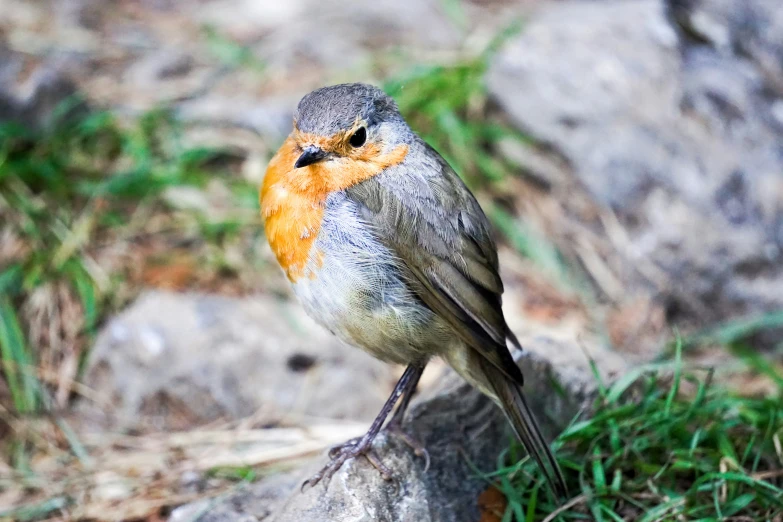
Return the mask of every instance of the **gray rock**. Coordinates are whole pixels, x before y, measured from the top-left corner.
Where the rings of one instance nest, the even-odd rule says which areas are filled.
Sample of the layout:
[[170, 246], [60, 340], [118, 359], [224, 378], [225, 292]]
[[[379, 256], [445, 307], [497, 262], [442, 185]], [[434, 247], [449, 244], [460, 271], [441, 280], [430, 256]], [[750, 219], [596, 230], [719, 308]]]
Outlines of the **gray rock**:
[[[376, 441], [375, 448], [382, 461], [393, 470], [394, 478], [387, 482], [366, 460], [352, 460], [343, 466], [327, 485], [321, 484], [301, 492], [298, 486], [325, 463], [325, 458], [304, 470], [293, 481], [289, 475], [284, 479], [289, 488], [286, 500], [281, 500], [281, 490], [275, 485], [262, 482], [205, 508], [202, 502], [199, 522], [221, 522], [270, 519], [279, 522], [362, 522], [367, 521], [474, 522], [480, 518], [478, 497], [489, 485], [476, 471], [489, 472], [496, 470], [498, 454], [513, 440], [501, 411], [449, 370], [438, 386], [414, 402], [406, 419], [406, 431], [427, 447], [431, 457], [431, 467], [425, 473], [425, 462], [395, 436], [382, 433]], [[577, 344], [544, 338], [522, 340], [533, 350], [520, 357], [526, 380], [527, 394], [547, 436], [559, 432], [572, 419], [596, 387], [581, 347]], [[621, 371], [624, 365], [616, 356], [595, 345], [589, 349], [603, 369]], [[555, 367], [536, 353], [556, 354], [561, 363]], [[192, 505], [181, 508], [180, 513], [193, 513], [197, 508]], [[560, 384], [563, 395], [554, 392], [553, 381]], [[184, 520], [180, 516], [172, 518], [177, 522]]]
[[248, 485], [225, 497], [206, 499], [181, 506], [173, 510], [169, 518], [169, 522], [217, 522], [222, 521], [253, 522], [269, 520], [276, 506], [284, 500], [291, 490], [298, 487], [300, 483], [297, 474], [283, 473], [270, 476], [259, 482]]
[[[220, 34], [242, 35], [245, 40], [258, 42], [252, 46], [258, 57], [266, 62], [273, 71], [307, 75], [313, 67], [325, 67], [330, 71], [346, 71], [354, 69], [371, 56], [367, 51], [404, 44], [411, 48], [434, 50], [452, 49], [460, 43], [460, 31], [451, 23], [439, 0], [380, 0], [366, 4], [359, 9], [338, 0], [294, 0], [284, 3], [271, 0], [217, 0], [197, 11], [198, 21], [216, 28]], [[307, 70], [299, 69], [306, 64]]]
[[[624, 0], [601, 2], [561, 2], [544, 5], [526, 26], [524, 32], [501, 51], [491, 65], [488, 82], [493, 97], [519, 127], [541, 143], [563, 175], [547, 175], [554, 194], [568, 210], [563, 215], [577, 223], [587, 223], [602, 244], [587, 236], [580, 239], [605, 255], [623, 291], [618, 298], [643, 292], [664, 305], [669, 319], [686, 324], [702, 325], [744, 314], [778, 309], [783, 306], [783, 127], [775, 115], [783, 113], [783, 94], [778, 83], [781, 60], [781, 13], [778, 0], [688, 1]], [[596, 216], [616, 215], [620, 230], [611, 231]], [[560, 237], [562, 249], [573, 252], [574, 238]], [[575, 230], [563, 222], [551, 224], [553, 230]]]
[[188, 123], [210, 126], [236, 127], [250, 129], [259, 134], [268, 138], [271, 143], [279, 143], [291, 130], [293, 115], [293, 110], [299, 99], [305, 93], [291, 95], [269, 96], [261, 100], [255, 97], [249, 97], [238, 95], [231, 96], [220, 93], [211, 93], [206, 95], [182, 102], [177, 108], [177, 116]]
[[[383, 404], [394, 382], [390, 367], [357, 350], [344, 345], [311, 321], [298, 306], [265, 295], [240, 299], [196, 294], [179, 294], [155, 291], [144, 294], [129, 308], [109, 322], [99, 334], [86, 371], [85, 384], [96, 391], [110, 418], [113, 430], [134, 428], [183, 429], [217, 419], [243, 418], [262, 409], [268, 422], [290, 414], [311, 415], [326, 418], [372, 419]], [[92, 409], [93, 400], [81, 408]]]
[[61, 117], [73, 116], [85, 109], [84, 104], [76, 99], [77, 89], [73, 83], [56, 63], [39, 60], [35, 57], [11, 50], [0, 41], [0, 122], [13, 122], [28, 128], [44, 128], [52, 123], [55, 109], [62, 109], [66, 101], [73, 100], [74, 104]]
[[147, 87], [158, 85], [160, 81], [183, 76], [189, 73], [194, 65], [194, 58], [186, 53], [172, 49], [165, 49], [156, 53], [147, 55], [135, 63], [125, 71], [125, 77], [127, 81], [140, 87]]
[[96, 30], [99, 28], [107, 6], [107, 3], [100, 0], [60, 0], [53, 5], [54, 11], [59, 23], [65, 26], [79, 27], [83, 28]]
[[[307, 520], [315, 522], [404, 521], [475, 521], [479, 519], [478, 497], [488, 484], [477, 476], [470, 462], [481, 471], [490, 472], [499, 452], [509, 441], [504, 420], [491, 402], [455, 378], [449, 380], [450, 389], [413, 407], [408, 425], [409, 433], [428, 448], [432, 464], [425, 474], [425, 460], [417, 456], [401, 441], [388, 434], [376, 443], [377, 453], [394, 474], [392, 481], [385, 481], [374, 467], [365, 460], [351, 460], [326, 484], [320, 484], [303, 492], [295, 490], [272, 519], [278, 522]], [[315, 472], [324, 462], [320, 462], [302, 475], [303, 479]]]

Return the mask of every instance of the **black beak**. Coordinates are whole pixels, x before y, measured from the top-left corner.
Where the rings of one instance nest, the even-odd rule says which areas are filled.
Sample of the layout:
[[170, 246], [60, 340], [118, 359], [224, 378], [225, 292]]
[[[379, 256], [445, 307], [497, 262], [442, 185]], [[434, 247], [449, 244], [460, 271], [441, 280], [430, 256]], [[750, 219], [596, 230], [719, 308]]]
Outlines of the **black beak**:
[[301, 168], [313, 164], [326, 158], [327, 153], [318, 147], [312, 145], [304, 148], [304, 150], [295, 163], [295, 168]]

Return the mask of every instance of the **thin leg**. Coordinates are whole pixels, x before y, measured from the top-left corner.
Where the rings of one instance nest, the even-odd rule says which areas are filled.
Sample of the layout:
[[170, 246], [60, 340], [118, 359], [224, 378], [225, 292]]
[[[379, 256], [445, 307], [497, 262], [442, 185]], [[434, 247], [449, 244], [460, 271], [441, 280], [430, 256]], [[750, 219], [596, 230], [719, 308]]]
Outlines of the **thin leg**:
[[[402, 394], [409, 388], [412, 379], [417, 382], [423, 370], [423, 366], [411, 364], [407, 368], [395, 386], [393, 391], [365, 435], [358, 439], [353, 439], [341, 446], [333, 448], [329, 453], [331, 460], [321, 471], [303, 483], [302, 489], [310, 486], [314, 486], [324, 479], [329, 480], [347, 460], [361, 456], [366, 456], [371, 449], [373, 441], [381, 429], [384, 423]], [[390, 478], [387, 468], [381, 464], [381, 468], [378, 466], [379, 460], [374, 457], [367, 459], [376, 466], [385, 478]]]
[[[402, 435], [403, 439], [418, 450], [418, 447], [410, 444], [408, 436], [402, 432], [402, 422], [406, 410], [416, 390], [417, 386], [426, 364], [416, 367], [417, 371], [413, 372], [409, 380], [405, 383], [400, 391], [402, 395], [402, 399], [386, 427], [386, 429], [398, 435]], [[330, 449], [329, 454], [330, 458], [334, 458], [340, 451], [345, 444], [341, 444]], [[350, 440], [349, 443], [356, 444], [361, 438], [360, 436]], [[402, 381], [402, 378], [395, 387], [395, 392]], [[413, 365], [410, 365], [406, 370], [410, 369]]]
[[404, 395], [397, 409], [394, 413], [389, 423], [389, 426], [396, 425], [400, 427], [402, 426], [402, 422], [406, 411], [415, 392], [419, 381], [424, 369], [424, 366], [420, 366], [417, 371], [412, 377], [403, 391]]
[[425, 472], [429, 469], [430, 463], [430, 456], [424, 445], [406, 432], [403, 428], [403, 422], [405, 413], [416, 390], [420, 378], [425, 366], [421, 366], [418, 373], [411, 380], [406, 388], [402, 401], [393, 415], [386, 428], [387, 431], [395, 435], [412, 448], [417, 456], [425, 458]]

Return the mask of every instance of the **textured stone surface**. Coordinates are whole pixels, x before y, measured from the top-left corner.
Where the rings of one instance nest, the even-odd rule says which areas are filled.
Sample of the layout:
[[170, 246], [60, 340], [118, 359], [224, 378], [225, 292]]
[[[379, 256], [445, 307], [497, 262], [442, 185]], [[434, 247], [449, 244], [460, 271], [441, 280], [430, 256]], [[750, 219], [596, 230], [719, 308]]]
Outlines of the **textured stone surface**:
[[616, 284], [616, 300], [643, 293], [662, 304], [670, 321], [704, 325], [744, 314], [779, 309], [783, 304], [783, 143], [781, 71], [781, 10], [778, 0], [690, 1], [627, 0], [602, 2], [559, 2], [544, 5], [521, 34], [501, 51], [490, 68], [489, 86], [493, 96], [515, 123], [539, 142], [560, 173], [545, 172], [553, 192], [566, 209], [564, 221], [550, 224], [552, 229], [568, 230], [567, 220], [591, 224], [598, 240], [562, 238], [566, 250], [592, 242], [588, 250], [602, 251]]
[[[480, 519], [478, 497], [487, 487], [486, 481], [476, 475], [476, 469], [489, 472], [496, 468], [498, 455], [512, 439], [502, 413], [491, 402], [448, 370], [438, 386], [414, 402], [406, 421], [406, 430], [428, 448], [431, 458], [431, 467], [425, 472], [423, 459], [415, 455], [408, 446], [392, 435], [382, 434], [376, 441], [375, 448], [382, 461], [393, 470], [394, 480], [386, 482], [366, 460], [349, 461], [332, 479], [327, 488], [323, 483], [300, 493], [299, 485], [325, 463], [325, 457], [300, 472], [293, 481], [289, 475], [285, 478], [290, 487], [287, 493], [275, 483], [262, 482], [236, 494], [201, 512], [201, 522], [223, 522], [245, 520], [273, 520], [277, 522], [374, 522], [474, 522]], [[542, 337], [521, 339], [532, 351], [521, 357], [520, 363], [526, 376], [526, 393], [547, 435], [560, 431], [574, 417], [596, 386], [581, 345]], [[622, 371], [625, 365], [614, 355], [596, 346], [590, 346], [589, 351], [605, 371]], [[560, 361], [555, 367], [546, 358], [532, 352], [551, 355]], [[561, 396], [554, 392], [553, 381], [557, 381], [565, 393]], [[180, 513], [191, 513], [194, 507], [185, 505]]]
[[235, 493], [217, 502], [213, 499], [207, 499], [184, 505], [173, 510], [169, 518], [169, 522], [208, 522], [231, 521], [252, 522], [269, 520], [275, 508], [283, 502], [292, 489], [297, 488], [300, 483], [298, 474], [284, 473], [274, 475], [259, 482], [245, 486]]
[[[365, 460], [350, 461], [333, 477], [328, 487], [320, 484], [302, 493], [295, 489], [272, 519], [281, 522], [306, 520], [315, 522], [401, 521], [474, 521], [480, 518], [477, 500], [487, 483], [476, 477], [469, 461], [483, 471], [490, 471], [499, 451], [508, 441], [504, 420], [492, 403], [455, 378], [450, 380], [451, 389], [417, 405], [412, 411], [407, 429], [428, 448], [432, 462], [430, 469], [424, 472], [425, 462], [400, 441], [389, 435], [377, 443], [378, 453], [394, 474], [393, 480], [385, 481], [374, 467]], [[323, 461], [304, 472], [302, 479], [316, 471]]]
[[324, 418], [373, 419], [394, 383], [390, 367], [357, 350], [344, 345], [311, 321], [297, 305], [267, 296], [237, 299], [195, 294], [148, 292], [106, 325], [91, 352], [85, 383], [96, 391], [115, 418], [114, 429], [146, 426], [161, 429], [182, 429], [221, 418], [232, 419], [248, 416], [260, 410], [269, 420], [291, 414], [312, 415]]
[[[53, 63], [43, 62], [23, 53], [7, 48], [0, 38], [0, 123], [11, 122], [31, 128], [41, 128], [51, 123], [55, 109], [62, 108], [61, 104], [76, 94], [76, 86], [69, 80], [60, 67]], [[78, 107], [73, 105], [71, 111]]]

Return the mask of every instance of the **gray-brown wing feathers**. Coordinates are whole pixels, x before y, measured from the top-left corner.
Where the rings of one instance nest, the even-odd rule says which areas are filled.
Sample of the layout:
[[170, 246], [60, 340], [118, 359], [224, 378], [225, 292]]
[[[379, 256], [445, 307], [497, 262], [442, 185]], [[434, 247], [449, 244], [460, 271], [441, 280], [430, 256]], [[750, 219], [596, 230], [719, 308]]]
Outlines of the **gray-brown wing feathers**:
[[[524, 380], [506, 346], [506, 339], [513, 336], [508, 329], [501, 308], [502, 281], [499, 276], [496, 248], [487, 219], [476, 200], [449, 166], [433, 153], [419, 170], [408, 165], [404, 173], [391, 169], [378, 176], [347, 189], [348, 196], [361, 204], [367, 223], [378, 229], [378, 235], [395, 253], [409, 270], [411, 286], [424, 303], [448, 322], [463, 340], [511, 379], [521, 385]], [[393, 184], [383, 176], [395, 176]]]

